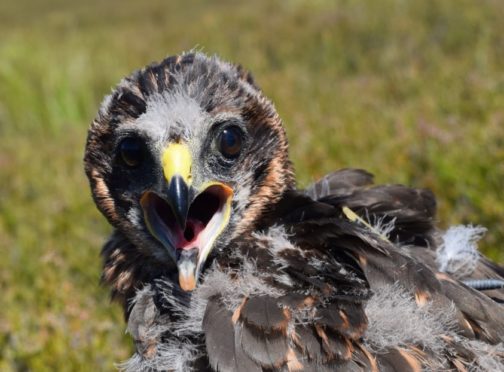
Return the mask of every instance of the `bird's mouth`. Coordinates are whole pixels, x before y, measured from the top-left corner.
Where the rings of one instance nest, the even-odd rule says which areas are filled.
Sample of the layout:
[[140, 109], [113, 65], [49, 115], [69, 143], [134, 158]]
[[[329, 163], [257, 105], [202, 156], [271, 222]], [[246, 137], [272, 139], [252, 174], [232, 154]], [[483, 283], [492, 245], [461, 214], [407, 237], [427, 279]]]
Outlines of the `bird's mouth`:
[[[181, 197], [179, 193], [174, 197], [170, 195], [166, 198], [153, 191], [148, 191], [143, 194], [140, 201], [148, 230], [166, 249], [177, 265], [179, 273], [179, 284], [184, 291], [194, 290], [201, 269], [209, 254], [216, 239], [222, 232], [229, 222], [233, 192], [229, 186], [218, 182], [212, 182], [201, 188], [202, 192], [196, 193], [191, 188], [185, 197], [193, 201], [180, 201]], [[178, 204], [184, 204], [188, 206], [187, 210], [181, 214]], [[195, 194], [194, 199], [189, 194]]]

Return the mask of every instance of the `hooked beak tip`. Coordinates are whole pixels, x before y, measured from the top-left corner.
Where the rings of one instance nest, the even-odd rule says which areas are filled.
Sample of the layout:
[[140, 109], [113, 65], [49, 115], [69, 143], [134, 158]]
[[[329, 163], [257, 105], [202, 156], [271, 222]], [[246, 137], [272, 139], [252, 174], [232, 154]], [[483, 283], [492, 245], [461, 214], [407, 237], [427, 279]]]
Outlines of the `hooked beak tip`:
[[187, 292], [192, 291], [195, 289], [196, 285], [196, 279], [194, 275], [185, 276], [180, 273], [179, 274], [179, 284], [182, 290], [183, 290]]
[[193, 248], [188, 250], [183, 250], [178, 258], [177, 263], [179, 274], [179, 284], [183, 291], [191, 291], [195, 289], [197, 281], [197, 272], [198, 248]]

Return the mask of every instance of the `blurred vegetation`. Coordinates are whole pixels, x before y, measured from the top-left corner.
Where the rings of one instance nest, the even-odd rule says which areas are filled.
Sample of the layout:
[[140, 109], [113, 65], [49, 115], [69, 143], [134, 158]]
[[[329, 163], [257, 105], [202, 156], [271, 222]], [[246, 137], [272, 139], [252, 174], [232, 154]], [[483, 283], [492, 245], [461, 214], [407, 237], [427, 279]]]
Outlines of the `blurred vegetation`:
[[124, 359], [132, 352], [119, 307], [109, 303], [107, 290], [98, 286], [100, 268], [99, 249], [110, 229], [93, 206], [81, 162], [87, 127], [101, 100], [123, 76], [149, 62], [194, 48], [240, 63], [252, 70], [267, 95], [273, 99], [286, 124], [301, 186], [331, 170], [343, 167], [363, 167], [375, 173], [378, 182], [399, 183], [431, 188], [439, 197], [439, 219], [442, 226], [460, 223], [482, 224], [489, 229], [481, 249], [503, 263], [504, 213], [504, 33], [504, 8], [501, 0], [420, 1], [384, 0], [379, 2], [314, 0], [256, 1], [202, 1], [65, 0], [17, 1], [0, 2], [0, 330], [0, 370], [113, 370], [113, 363]]

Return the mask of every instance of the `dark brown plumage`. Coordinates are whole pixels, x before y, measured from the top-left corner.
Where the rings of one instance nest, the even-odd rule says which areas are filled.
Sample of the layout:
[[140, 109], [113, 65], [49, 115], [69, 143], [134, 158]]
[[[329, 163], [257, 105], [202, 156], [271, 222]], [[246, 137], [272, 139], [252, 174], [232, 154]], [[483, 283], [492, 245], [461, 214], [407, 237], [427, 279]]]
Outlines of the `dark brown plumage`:
[[305, 191], [296, 189], [285, 136], [280, 117], [245, 70], [198, 53], [169, 58], [151, 65], [123, 80], [105, 101], [90, 129], [86, 146], [85, 165], [96, 204], [116, 230], [102, 251], [104, 260], [103, 281], [112, 288], [112, 297], [122, 303], [137, 352], [123, 367], [128, 370], [301, 371], [394, 371], [494, 369], [504, 368], [504, 313], [502, 309], [503, 290], [481, 293], [461, 283], [461, 278], [502, 278], [503, 269], [480, 257], [462, 277], [457, 272], [440, 272], [439, 251], [448, 244], [434, 225], [436, 204], [432, 192], [397, 185], [373, 186], [372, 176], [364, 171], [347, 169], [328, 175]]

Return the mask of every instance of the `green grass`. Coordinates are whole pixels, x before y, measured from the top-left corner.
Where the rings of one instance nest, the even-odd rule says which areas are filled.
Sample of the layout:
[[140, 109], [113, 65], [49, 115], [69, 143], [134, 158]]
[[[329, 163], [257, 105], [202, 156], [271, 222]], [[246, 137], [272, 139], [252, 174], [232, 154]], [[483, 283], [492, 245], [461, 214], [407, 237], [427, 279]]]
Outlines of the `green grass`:
[[82, 156], [87, 127], [104, 95], [123, 76], [148, 62], [195, 47], [240, 63], [252, 70], [262, 88], [274, 101], [285, 122], [291, 143], [291, 151], [301, 186], [333, 169], [344, 167], [363, 167], [375, 173], [378, 181], [428, 187], [438, 195], [440, 225], [472, 222], [489, 228], [481, 248], [492, 257], [504, 263], [504, 204], [502, 194], [504, 187], [504, 8], [500, 0], [418, 1], [385, 0], [381, 2], [305, 0], [243, 2], [225, 1], [143, 1], [34, 1], [0, 2], [0, 253], [0, 370], [113, 370], [113, 363], [124, 359], [132, 352], [119, 307], [109, 303], [107, 291], [98, 285], [100, 268], [99, 249], [110, 229], [94, 207], [82, 169]]

